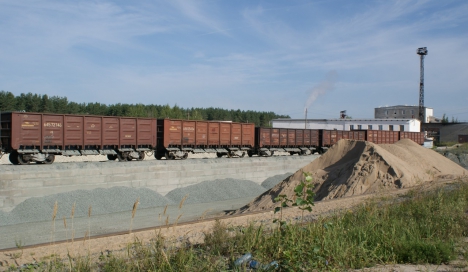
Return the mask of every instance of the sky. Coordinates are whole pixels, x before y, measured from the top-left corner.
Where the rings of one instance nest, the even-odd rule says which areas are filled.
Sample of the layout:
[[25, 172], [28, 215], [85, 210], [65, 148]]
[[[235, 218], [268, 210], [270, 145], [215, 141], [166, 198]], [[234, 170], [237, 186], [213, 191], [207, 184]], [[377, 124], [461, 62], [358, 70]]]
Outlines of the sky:
[[77, 0], [0, 0], [0, 89], [17, 95], [30, 92], [52, 96], [66, 96], [69, 101], [84, 102], [177, 105], [184, 108], [199, 107], [215, 107], [238, 110], [270, 111], [303, 119], [306, 107], [310, 119], [338, 118], [342, 109], [353, 118], [373, 118], [375, 107], [399, 105], [419, 105], [420, 57], [415, 53], [418, 47], [427, 47], [428, 53], [424, 60], [425, 106], [433, 108], [435, 117], [444, 115], [468, 122], [468, 49], [468, 10], [468, 1], [411, 0], [399, 1], [299, 0], [277, 1], [240, 0], [236, 1], [188, 0], [85, 1]]

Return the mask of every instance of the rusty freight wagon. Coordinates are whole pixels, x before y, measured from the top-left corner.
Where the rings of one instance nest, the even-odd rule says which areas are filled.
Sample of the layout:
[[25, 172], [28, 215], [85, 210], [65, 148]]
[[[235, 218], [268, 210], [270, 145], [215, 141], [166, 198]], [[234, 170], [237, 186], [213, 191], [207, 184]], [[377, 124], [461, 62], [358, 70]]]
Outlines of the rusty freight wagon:
[[418, 144], [421, 145], [425, 144], [424, 143], [424, 132], [410, 132], [400, 131], [399, 134], [399, 139], [401, 140], [407, 138], [412, 140]]
[[177, 158], [186, 159], [189, 153], [216, 153], [218, 157], [226, 156], [230, 157], [237, 156], [243, 157], [246, 153], [254, 147], [254, 131], [255, 125], [252, 123], [238, 123], [218, 121], [198, 121], [170, 119], [159, 119], [157, 122], [157, 148], [155, 154], [155, 158], [159, 160], [164, 157], [169, 160]]
[[55, 161], [55, 155], [73, 156], [106, 154], [110, 160], [131, 160], [143, 160], [146, 151], [154, 150], [156, 143], [156, 120], [140, 118], [128, 118], [97, 116], [48, 114], [15, 112], [1, 113], [1, 125], [0, 134], [2, 152], [10, 153], [9, 158], [13, 164], [27, 164], [32, 162], [49, 164]]
[[458, 143], [467, 143], [468, 141], [468, 135], [458, 135]]
[[399, 139], [400, 132], [398, 131], [394, 131], [374, 130], [367, 130], [366, 134], [366, 138], [368, 142], [371, 142], [377, 144], [391, 144], [395, 143], [400, 140]]
[[271, 128], [255, 127], [255, 148], [247, 153], [251, 157], [255, 154], [259, 156], [272, 156], [275, 151], [284, 151], [280, 146], [280, 129]]
[[311, 154], [314, 149], [318, 146], [318, 130], [304, 129], [285, 129], [273, 128], [255, 127], [255, 149], [249, 152], [249, 156], [256, 154], [260, 156], [272, 156], [275, 151], [289, 152], [291, 155], [294, 154], [304, 155]]

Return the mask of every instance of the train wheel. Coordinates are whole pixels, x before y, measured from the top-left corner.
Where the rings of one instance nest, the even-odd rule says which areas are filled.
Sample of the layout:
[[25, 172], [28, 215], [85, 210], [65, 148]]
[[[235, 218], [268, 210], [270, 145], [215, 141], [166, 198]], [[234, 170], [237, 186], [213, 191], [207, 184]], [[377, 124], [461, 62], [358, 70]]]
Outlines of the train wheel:
[[120, 162], [127, 161], [127, 157], [124, 153], [120, 153], [120, 152], [116, 154], [117, 158]]
[[29, 164], [29, 161], [24, 159], [23, 155], [22, 154], [18, 154], [17, 156], [17, 160], [19, 165]]
[[55, 160], [55, 155], [53, 154], [48, 154], [46, 157], [45, 162], [44, 160], [44, 164], [52, 164]]
[[107, 159], [113, 161], [115, 161], [117, 159], [117, 155], [115, 155], [109, 154], [108, 156], [107, 154]]
[[174, 160], [175, 158], [175, 156], [170, 152], [166, 151], [165, 156], [167, 161], [168, 160]]
[[232, 158], [233, 156], [233, 152], [232, 154], [229, 150], [228, 152], [227, 155], [228, 158]]
[[184, 155], [182, 157], [183, 161], [184, 160], [188, 158], [188, 153], [184, 153]]
[[164, 155], [156, 151], [154, 154], [156, 160], [161, 160]]
[[224, 155], [222, 153], [218, 152], [216, 154], [218, 158], [220, 158]]
[[245, 156], [246, 152], [241, 152], [243, 153], [239, 156], [242, 158]]
[[250, 151], [247, 151], [248, 156], [251, 157], [253, 156], [253, 152], [249, 150]]
[[139, 159], [138, 157], [137, 161], [141, 161], [145, 159], [145, 153], [146, 152], [142, 151], [140, 152], [139, 153]]
[[18, 159], [18, 153], [14, 151], [10, 153], [9, 156], [9, 160], [13, 165], [17, 165], [19, 164]]
[[274, 151], [270, 151], [270, 153], [269, 157], [273, 156], [274, 155]]

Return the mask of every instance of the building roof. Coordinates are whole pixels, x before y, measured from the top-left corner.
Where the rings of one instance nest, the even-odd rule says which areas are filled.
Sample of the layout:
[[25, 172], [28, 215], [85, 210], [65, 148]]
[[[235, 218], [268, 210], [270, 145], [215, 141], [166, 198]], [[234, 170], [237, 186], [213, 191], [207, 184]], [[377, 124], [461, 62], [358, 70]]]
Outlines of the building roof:
[[307, 121], [308, 122], [321, 122], [340, 121], [378, 121], [376, 122], [385, 121], [409, 121], [414, 120], [419, 121], [419, 120], [414, 118], [406, 119], [383, 118], [371, 119], [342, 119], [338, 118], [334, 119], [299, 119], [283, 118], [279, 118], [277, 119], [273, 119], [270, 121], [286, 121], [303, 122]]
[[[416, 105], [395, 105], [393, 106], [381, 106], [374, 108], [377, 109], [384, 109], [401, 108], [417, 108], [420, 106]], [[432, 109], [434, 108], [428, 107], [425, 106], [424, 108], [431, 109]]]

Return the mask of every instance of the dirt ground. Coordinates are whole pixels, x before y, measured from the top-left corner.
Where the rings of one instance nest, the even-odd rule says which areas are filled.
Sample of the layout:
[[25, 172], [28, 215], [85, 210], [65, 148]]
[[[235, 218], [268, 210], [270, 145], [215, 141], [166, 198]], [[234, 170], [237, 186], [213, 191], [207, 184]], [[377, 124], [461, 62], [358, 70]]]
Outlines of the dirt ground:
[[[17, 267], [27, 264], [49, 260], [54, 256], [66, 259], [68, 254], [73, 257], [84, 256], [90, 256], [97, 259], [101, 254], [109, 251], [120, 252], [137, 239], [146, 244], [159, 233], [172, 241], [188, 241], [192, 243], [199, 243], [203, 241], [204, 233], [210, 231], [216, 219], [214, 218], [176, 225], [171, 225], [149, 229], [141, 231], [136, 230], [130, 233], [81, 240], [69, 241], [28, 248], [0, 251], [0, 271], [4, 271], [13, 265]], [[360, 195], [316, 202], [312, 212], [313, 217], [326, 216], [336, 212], [346, 210], [363, 203], [371, 198], [380, 197], [395, 197], [413, 189], [420, 190], [432, 188], [450, 181], [440, 181], [425, 184], [415, 188], [407, 188], [378, 193]], [[425, 265], [395, 265], [381, 266], [362, 270], [365, 271], [468, 271], [468, 266], [464, 263], [455, 263], [441, 266]], [[222, 216], [217, 218], [229, 225], [246, 225], [252, 222], [265, 224], [269, 223], [278, 216], [271, 210], [254, 213], [250, 213], [234, 216]], [[295, 208], [289, 208], [284, 211], [284, 217], [291, 220], [300, 217], [301, 211]]]

